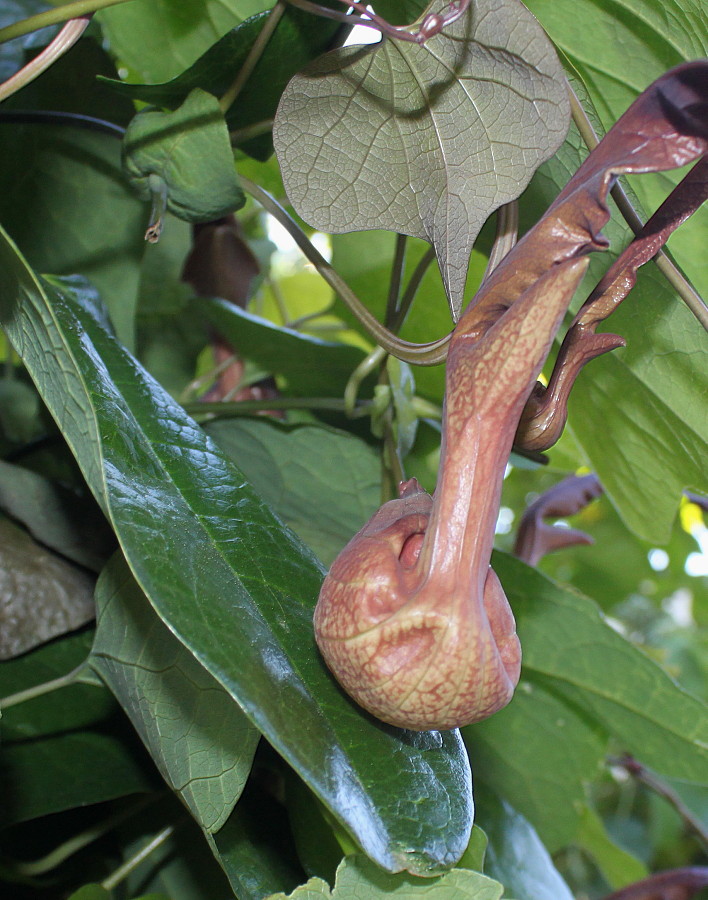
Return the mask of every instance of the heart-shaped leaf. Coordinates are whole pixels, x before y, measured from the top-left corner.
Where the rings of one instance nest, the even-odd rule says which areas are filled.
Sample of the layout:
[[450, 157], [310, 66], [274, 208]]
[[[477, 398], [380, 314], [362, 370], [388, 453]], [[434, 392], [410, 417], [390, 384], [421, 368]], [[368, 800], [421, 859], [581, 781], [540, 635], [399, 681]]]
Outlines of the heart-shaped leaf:
[[[549, 41], [533, 17], [518, 0], [475, 0], [465, 15], [423, 45], [386, 39], [374, 47], [350, 47], [329, 53], [291, 80], [281, 99], [274, 127], [274, 144], [282, 168], [286, 191], [297, 212], [313, 226], [333, 233], [382, 228], [426, 239], [434, 245], [453, 314], [459, 316], [471, 248], [484, 221], [496, 208], [520, 195], [537, 167], [552, 155], [565, 137], [569, 115], [562, 70]], [[446, 2], [434, 2], [430, 11], [446, 9]]]

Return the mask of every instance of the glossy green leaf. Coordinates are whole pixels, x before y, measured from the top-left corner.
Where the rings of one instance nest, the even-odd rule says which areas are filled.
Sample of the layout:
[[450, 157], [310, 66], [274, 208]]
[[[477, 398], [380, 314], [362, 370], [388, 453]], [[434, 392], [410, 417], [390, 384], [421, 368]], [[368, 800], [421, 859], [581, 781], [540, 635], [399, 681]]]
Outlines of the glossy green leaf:
[[0, 460], [0, 509], [25, 526], [35, 539], [70, 560], [93, 571], [99, 571], [114, 548], [114, 538], [102, 514], [91, 497], [81, 497], [61, 484], [50, 480], [28, 469]]
[[0, 824], [4, 826], [153, 789], [149, 761], [141, 757], [130, 743], [96, 727], [76, 732], [60, 733], [34, 741], [19, 741], [2, 746], [4, 793]]
[[[453, 314], [459, 317], [471, 248], [485, 219], [498, 207], [520, 195], [536, 168], [558, 148], [567, 130], [568, 109], [560, 65], [540, 26], [518, 0], [476, 0], [462, 18], [422, 45], [388, 40], [370, 47], [350, 47], [325, 55], [292, 79], [282, 96], [274, 126], [274, 140], [287, 194], [298, 213], [313, 226], [332, 233], [381, 228], [427, 239], [435, 248]], [[445, 9], [448, 4], [436, 1], [431, 10]]]
[[14, 125], [2, 126], [3, 163], [0, 169], [0, 220], [37, 270], [69, 275], [79, 271], [99, 289], [109, 309], [119, 337], [131, 347], [134, 339], [134, 320], [139, 278], [139, 265], [144, 249], [145, 209], [126, 184], [120, 164], [120, 145], [115, 137], [61, 125]]
[[219, 103], [213, 95], [195, 88], [178, 109], [171, 112], [147, 109], [138, 113], [127, 128], [123, 145], [123, 164], [130, 183], [144, 200], [152, 199], [156, 182], [166, 193], [167, 209], [180, 218], [190, 222], [210, 221], [226, 215], [243, 206], [246, 200], [237, 180], [228, 132]]
[[175, 638], [155, 613], [120, 556], [115, 556], [103, 572], [96, 589], [97, 627], [91, 662], [121, 703], [166, 781], [181, 797], [198, 822], [209, 832], [218, 831], [230, 814], [244, 787], [260, 735], [251, 725], [233, 699]]
[[346, 857], [338, 868], [336, 881], [333, 889], [321, 878], [313, 878], [287, 896], [282, 893], [271, 895], [267, 900], [364, 900], [381, 900], [389, 896], [405, 900], [416, 900], [430, 897], [436, 900], [458, 900], [463, 897], [467, 900], [500, 900], [503, 890], [502, 885], [483, 875], [466, 869], [454, 869], [437, 879], [422, 879], [404, 875], [392, 875], [379, 869], [369, 860], [361, 856]]
[[209, 321], [241, 356], [254, 362], [267, 371], [283, 377], [282, 391], [289, 396], [342, 396], [348, 380], [355, 368], [363, 361], [365, 355], [358, 347], [326, 341], [278, 326], [222, 300], [198, 300], [198, 305]]
[[526, 676], [534, 680], [541, 678], [544, 685], [601, 725], [623, 748], [660, 773], [690, 781], [704, 781], [708, 756], [708, 721], [705, 704], [683, 690], [657, 665], [609, 626], [591, 600], [563, 589], [512, 557], [496, 554], [494, 564], [517, 617], [517, 628], [523, 648], [523, 663]]
[[556, 869], [548, 852], [531, 824], [506, 801], [501, 800], [488, 790], [478, 791], [480, 798], [479, 815], [489, 842], [485, 859], [485, 872], [504, 884], [505, 896], [513, 897], [517, 900], [572, 900], [572, 893]]
[[324, 574], [315, 560], [275, 518], [216, 447], [104, 329], [93, 314], [90, 299], [52, 283], [38, 281], [7, 238], [0, 245], [0, 315], [10, 337], [59, 422], [93, 492], [109, 516], [137, 580], [173, 633], [238, 701], [251, 720], [307, 782], [368, 853], [386, 868], [431, 874], [454, 863], [467, 845], [472, 813], [468, 762], [458, 732], [413, 734], [375, 724], [340, 693], [316, 650], [311, 625], [312, 609]]
[[219, 832], [207, 838], [224, 870], [237, 897], [241, 900], [262, 900], [266, 895], [280, 891], [291, 891], [306, 878], [295, 852], [289, 830], [289, 823], [283, 806], [252, 780], [228, 820]]
[[94, 617], [93, 591], [93, 579], [82, 570], [40, 546], [23, 530], [0, 515], [0, 659], [9, 659], [56, 637], [77, 629]]
[[115, 54], [141, 78], [151, 81], [157, 81], [177, 76], [227, 32], [248, 17], [261, 12], [272, 4], [267, 0], [163, 0], [157, 4], [152, 0], [136, 0], [132, 3], [102, 10], [97, 16]]
[[[288, 6], [269, 41], [262, 56], [235, 101], [226, 112], [226, 120], [242, 150], [259, 159], [267, 159], [273, 151], [269, 126], [282, 92], [290, 78], [306, 64], [325, 50], [342, 27], [339, 23]], [[144, 78], [150, 80], [172, 79], [161, 84], [129, 84], [112, 81], [112, 86], [123, 95], [172, 108], [178, 106], [194, 88], [201, 88], [220, 98], [231, 87], [268, 17], [268, 11], [244, 20], [213, 45], [203, 45], [201, 56], [189, 66], [172, 67], [169, 75], [143, 71], [140, 61], [136, 59], [134, 69]], [[272, 3], [257, 0], [258, 9], [251, 7], [248, 14], [272, 7]], [[342, 9], [337, 0], [323, 0], [322, 5]], [[150, 2], [134, 5], [134, 11], [142, 4], [142, 15]], [[151, 43], [157, 39], [154, 34], [142, 38]], [[135, 41], [131, 32], [129, 39], [135, 48]], [[103, 14], [121, 12], [116, 8]]]
[[71, 895], [67, 900], [111, 900], [111, 896], [110, 891], [98, 884], [89, 884], [82, 887]]
[[[585, 800], [584, 786], [598, 774], [606, 750], [606, 739], [569, 705], [542, 687], [523, 678], [509, 706], [491, 718], [466, 728], [463, 732], [478, 783], [482, 782], [502, 797], [508, 799], [533, 826], [549, 851], [553, 852], [573, 842], [577, 833]], [[522, 642], [522, 651], [526, 662], [526, 648]], [[485, 819], [479, 819], [480, 824], [486, 829]]]
[[[33, 740], [45, 735], [58, 732], [79, 731], [107, 719], [117, 711], [116, 704], [107, 689], [102, 685], [87, 684], [82, 682], [53, 691], [4, 709], [0, 726], [3, 743], [19, 740]], [[72, 634], [25, 654], [18, 658], [0, 663], [0, 697], [6, 697], [67, 675], [86, 661], [93, 641], [93, 631], [89, 629]]]
[[300, 425], [289, 427], [259, 419], [232, 419], [213, 422], [205, 427], [207, 432], [227, 456], [241, 469], [248, 480], [273, 511], [315, 552], [324, 565], [328, 566], [340, 550], [373, 513], [380, 502], [380, 458], [373, 448], [350, 434], [319, 426]]
[[[2, 740], [3, 798], [1, 824], [7, 825], [74, 808], [152, 789], [150, 764], [133, 744], [128, 727], [106, 687], [91, 684], [75, 683], [3, 709], [0, 725]], [[4, 698], [66, 675], [85, 662], [92, 643], [92, 631], [86, 631], [56, 640], [18, 658], [0, 663], [0, 697]]]

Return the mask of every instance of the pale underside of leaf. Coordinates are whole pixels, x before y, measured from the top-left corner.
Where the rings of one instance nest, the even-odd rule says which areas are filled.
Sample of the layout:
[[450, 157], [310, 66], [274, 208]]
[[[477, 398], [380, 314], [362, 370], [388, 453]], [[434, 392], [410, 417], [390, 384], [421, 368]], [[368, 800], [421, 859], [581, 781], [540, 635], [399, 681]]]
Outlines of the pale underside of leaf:
[[217, 831], [229, 816], [246, 783], [259, 736], [233, 699], [194, 658], [160, 621], [120, 556], [112, 559], [99, 580], [96, 594], [99, 611], [96, 637], [92, 654], [92, 664], [119, 699], [167, 782], [177, 791], [200, 825], [211, 833]]
[[470, 251], [482, 224], [495, 209], [520, 195], [537, 167], [557, 149], [566, 134], [569, 117], [562, 70], [549, 42], [531, 14], [516, 0], [477, 0], [459, 21], [423, 45], [387, 40], [372, 47], [348, 47], [320, 58], [290, 82], [281, 100], [274, 129], [274, 142], [283, 171], [285, 190], [296, 209], [311, 225], [333, 233], [382, 228], [426, 239], [434, 245], [454, 317], [460, 313]]

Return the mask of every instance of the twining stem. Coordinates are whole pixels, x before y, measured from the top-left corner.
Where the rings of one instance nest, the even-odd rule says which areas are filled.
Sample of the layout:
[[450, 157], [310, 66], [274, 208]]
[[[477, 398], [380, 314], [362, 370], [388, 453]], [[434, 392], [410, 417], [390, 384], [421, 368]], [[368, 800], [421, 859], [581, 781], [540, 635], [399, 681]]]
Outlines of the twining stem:
[[687, 830], [694, 834], [706, 850], [708, 850], [708, 831], [700, 819], [686, 805], [676, 791], [630, 755], [610, 759], [610, 764], [623, 767], [631, 776], [668, 802], [675, 810], [681, 818]]
[[[695, 289], [663, 250], [659, 250], [654, 259], [656, 265], [682, 300], [706, 330], [708, 330], [708, 307]], [[571, 85], [567, 80], [572, 117], [586, 146], [591, 150], [599, 143], [599, 139], [589, 118]], [[634, 233], [638, 234], [644, 225], [621, 184], [617, 181], [611, 189], [612, 196], [621, 214]]]
[[323, 278], [345, 303], [378, 344], [391, 354], [409, 363], [420, 365], [437, 365], [445, 359], [447, 346], [450, 336], [425, 344], [416, 344], [400, 339], [376, 319], [341, 277], [313, 245], [302, 230], [282, 206], [268, 192], [245, 177], [240, 175], [241, 186], [269, 212], [291, 235], [302, 252]]
[[169, 825], [156, 834], [144, 847], [130, 858], [102, 882], [101, 886], [108, 891], [112, 890], [126, 878], [146, 859], [173, 835], [177, 826], [173, 825]]
[[233, 83], [219, 101], [222, 112], [226, 113], [238, 97], [262, 56], [285, 11], [285, 0], [279, 0], [272, 9], [246, 57]]
[[396, 238], [393, 262], [386, 307], [385, 324], [393, 330], [398, 330], [392, 328], [392, 323], [399, 308], [400, 295], [405, 263], [407, 239], [406, 235], [398, 233]]
[[34, 80], [70, 49], [79, 39], [87, 27], [90, 21], [91, 16], [83, 16], [78, 18], [69, 20], [50, 44], [21, 69], [0, 85], [0, 103]]
[[318, 397], [275, 397], [261, 400], [247, 400], [231, 402], [218, 401], [214, 402], [191, 401], [182, 404], [186, 412], [191, 416], [214, 415], [221, 417], [234, 417], [268, 411], [302, 409], [311, 409], [323, 411], [344, 412], [355, 417], [363, 416], [369, 413], [372, 406], [370, 401], [360, 402], [356, 404], [353, 410], [348, 410], [344, 399], [340, 398]]
[[12, 871], [26, 878], [35, 878], [53, 870], [84, 848], [102, 837], [155, 801], [153, 795], [141, 799], [137, 802], [85, 830], [73, 835], [43, 857], [33, 860], [15, 862], [12, 867]]
[[88, 667], [88, 662], [84, 661], [77, 667], [67, 674], [31, 687], [8, 696], [0, 700], [0, 710], [4, 710], [26, 701], [31, 700], [64, 687], [69, 686], [79, 681], [79, 677]]
[[132, 0], [73, 0], [73, 1], [19, 21], [0, 29], [0, 44], [49, 26], [91, 14], [101, 9], [127, 2], [132, 2]]

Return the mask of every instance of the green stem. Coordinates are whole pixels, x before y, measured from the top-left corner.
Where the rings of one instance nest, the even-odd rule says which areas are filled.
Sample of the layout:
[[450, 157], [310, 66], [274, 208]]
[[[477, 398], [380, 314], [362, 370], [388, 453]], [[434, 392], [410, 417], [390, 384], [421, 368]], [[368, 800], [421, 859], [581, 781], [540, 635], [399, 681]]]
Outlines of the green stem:
[[220, 106], [224, 115], [235, 101], [253, 72], [285, 11], [285, 4], [282, 0], [278, 0], [269, 15], [252, 46], [233, 83], [220, 99]]
[[25, 878], [35, 878], [56, 868], [79, 851], [110, 832], [118, 825], [127, 820], [150, 804], [155, 803], [155, 798], [147, 797], [85, 830], [71, 837], [40, 859], [28, 861], [18, 862], [13, 866], [13, 870]]
[[84, 662], [67, 674], [54, 679], [23, 690], [0, 700], [0, 710], [4, 710], [24, 702], [73, 684], [79, 680], [79, 676], [88, 665], [88, 661]]
[[[664, 250], [659, 250], [654, 258], [654, 262], [675, 291], [705, 329], [708, 330], [708, 307], [699, 294], [669, 257]], [[599, 143], [599, 139], [588, 116], [569, 82], [566, 82], [570, 100], [572, 117], [586, 145], [590, 151]], [[610, 191], [622, 216], [636, 235], [643, 227], [643, 223], [633, 206], [622, 185], [617, 181]]]
[[425, 344], [417, 344], [402, 340], [382, 325], [369, 311], [345, 282], [313, 245], [302, 230], [282, 206], [267, 192], [244, 176], [239, 177], [244, 190], [257, 200], [291, 235], [302, 252], [317, 270], [322, 277], [349, 308], [378, 344], [391, 354], [409, 363], [420, 365], [435, 365], [444, 361], [450, 336]]
[[130, 858], [102, 882], [101, 885], [106, 890], [110, 891], [126, 878], [147, 858], [173, 835], [176, 829], [175, 825], [169, 825], [157, 834], [139, 851]]
[[[197, 401], [184, 403], [183, 407], [188, 414], [194, 417], [200, 417], [204, 415], [223, 417], [234, 417], [262, 412], [281, 410], [306, 409], [337, 412], [348, 412], [345, 402], [342, 398], [316, 397], [276, 397], [262, 400], [249, 400], [230, 402], [221, 401], [211, 402], [201, 402]], [[366, 414], [372, 405], [368, 402], [362, 402], [356, 405], [353, 415], [358, 416]]]
[[386, 326], [393, 330], [392, 323], [399, 308], [400, 295], [405, 263], [407, 236], [399, 233], [396, 237], [395, 249], [386, 307], [385, 322]]
[[229, 136], [232, 147], [237, 147], [246, 142], [253, 139], [269, 133], [272, 129], [274, 120], [270, 118], [259, 121], [248, 126], [230, 131]]
[[73, 0], [73, 1], [19, 21], [0, 29], [0, 44], [51, 25], [55, 25], [68, 20], [91, 14], [101, 9], [126, 2], [132, 2], [132, 0]]

